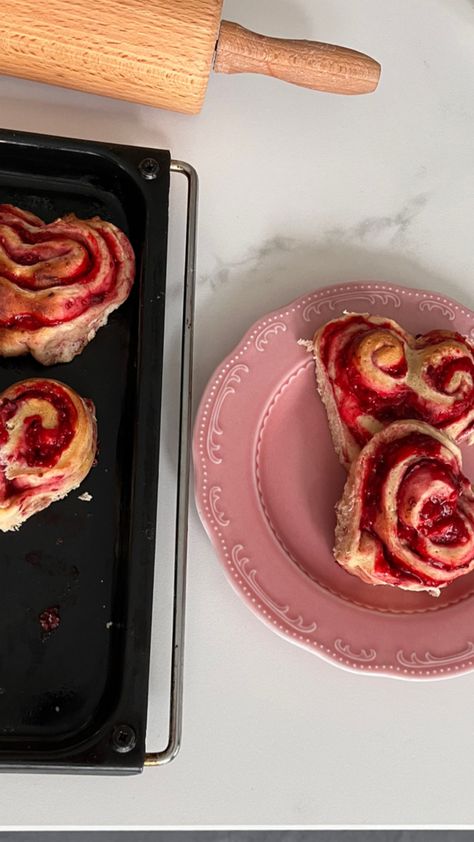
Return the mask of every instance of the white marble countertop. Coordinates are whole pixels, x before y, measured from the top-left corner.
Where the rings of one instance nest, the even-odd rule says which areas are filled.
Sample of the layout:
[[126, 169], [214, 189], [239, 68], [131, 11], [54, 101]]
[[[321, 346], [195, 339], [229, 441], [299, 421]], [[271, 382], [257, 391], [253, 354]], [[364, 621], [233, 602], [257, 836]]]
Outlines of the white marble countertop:
[[[212, 78], [202, 115], [189, 117], [11, 79], [0, 79], [2, 127], [163, 147], [197, 167], [201, 185], [194, 391], [198, 399], [212, 370], [258, 316], [317, 286], [349, 279], [378, 279], [445, 292], [474, 307], [472, 232], [474, 196], [473, 142], [474, 130], [473, 0], [317, 0], [226, 0], [224, 16], [266, 33], [340, 42], [376, 56], [384, 66], [380, 88], [373, 96], [348, 98], [318, 94], [267, 79], [248, 76]], [[183, 747], [172, 765], [128, 779], [1, 775], [0, 825], [164, 827], [381, 825], [474, 825], [472, 783], [474, 674], [438, 683], [412, 683], [345, 673], [274, 635], [252, 615], [228, 585], [192, 505], [190, 532]], [[166, 382], [170, 394], [164, 428], [162, 504], [170, 509], [173, 485], [173, 385], [176, 324], [169, 318]], [[173, 198], [169, 272], [170, 302], [176, 308], [180, 276], [178, 230], [182, 216], [181, 198]], [[157, 674], [159, 656], [153, 662], [150, 734], [163, 737]], [[166, 625], [156, 622], [155, 652], [162, 646]]]

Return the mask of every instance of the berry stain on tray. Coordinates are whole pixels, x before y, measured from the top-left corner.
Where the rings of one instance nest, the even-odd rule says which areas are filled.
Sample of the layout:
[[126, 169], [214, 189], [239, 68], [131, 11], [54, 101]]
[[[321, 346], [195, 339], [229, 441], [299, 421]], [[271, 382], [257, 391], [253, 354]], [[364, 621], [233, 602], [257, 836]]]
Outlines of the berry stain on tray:
[[60, 625], [61, 620], [58, 606], [53, 606], [43, 610], [39, 616], [39, 622], [41, 629], [44, 634], [48, 634], [58, 629]]

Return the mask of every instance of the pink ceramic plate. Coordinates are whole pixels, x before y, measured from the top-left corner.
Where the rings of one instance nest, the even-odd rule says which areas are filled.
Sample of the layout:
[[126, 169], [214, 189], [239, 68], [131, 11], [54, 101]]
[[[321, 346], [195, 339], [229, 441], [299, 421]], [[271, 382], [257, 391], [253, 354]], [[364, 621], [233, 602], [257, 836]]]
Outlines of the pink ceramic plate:
[[[316, 390], [312, 358], [297, 340], [311, 339], [316, 328], [346, 310], [390, 316], [414, 334], [439, 327], [453, 329], [474, 338], [474, 313], [437, 294], [379, 284], [360, 283], [320, 289], [267, 316], [253, 326], [236, 349], [215, 372], [202, 398], [193, 437], [197, 508], [231, 583], [255, 613], [277, 632], [335, 664], [348, 669], [407, 678], [442, 678], [469, 671], [474, 667], [474, 573], [456, 580], [439, 598], [366, 585], [340, 568], [332, 557], [335, 520], [334, 506], [341, 494], [346, 474], [334, 454], [325, 413]], [[474, 447], [464, 449], [464, 472], [474, 479]]]

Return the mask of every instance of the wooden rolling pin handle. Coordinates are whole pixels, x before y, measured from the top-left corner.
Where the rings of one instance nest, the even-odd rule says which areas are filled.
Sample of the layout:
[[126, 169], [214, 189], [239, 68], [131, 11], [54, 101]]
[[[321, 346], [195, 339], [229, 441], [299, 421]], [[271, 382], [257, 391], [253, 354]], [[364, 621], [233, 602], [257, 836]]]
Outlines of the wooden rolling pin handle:
[[233, 22], [222, 21], [217, 44], [214, 65], [214, 71], [222, 73], [257, 73], [274, 77], [304, 87], [327, 92], [352, 95], [369, 93], [375, 90], [379, 80], [381, 68], [378, 62], [366, 55], [344, 47], [304, 40], [293, 40], [268, 37], [253, 32]]

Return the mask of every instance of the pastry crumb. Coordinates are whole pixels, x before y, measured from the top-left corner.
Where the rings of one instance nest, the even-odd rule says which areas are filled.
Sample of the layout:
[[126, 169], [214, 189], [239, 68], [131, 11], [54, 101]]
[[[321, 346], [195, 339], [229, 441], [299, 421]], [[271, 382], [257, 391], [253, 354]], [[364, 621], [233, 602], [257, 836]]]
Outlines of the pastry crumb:
[[297, 342], [298, 345], [305, 347], [308, 353], [313, 351], [314, 349], [314, 345], [312, 340], [300, 339]]
[[78, 496], [78, 499], [85, 502], [89, 502], [93, 499], [91, 494], [88, 492], [84, 492], [84, 493]]

